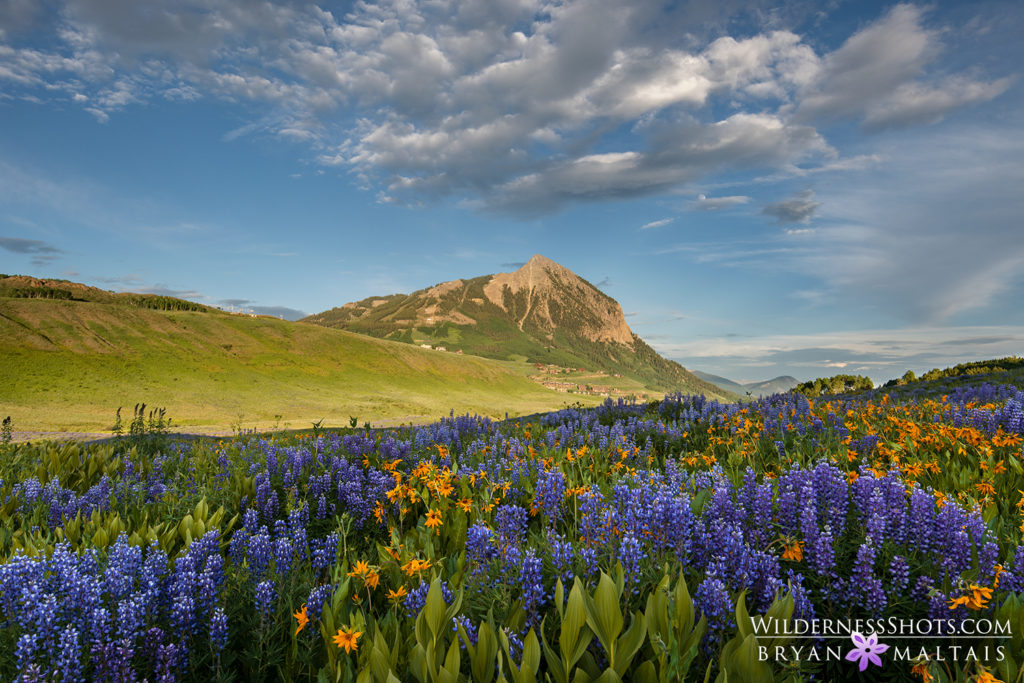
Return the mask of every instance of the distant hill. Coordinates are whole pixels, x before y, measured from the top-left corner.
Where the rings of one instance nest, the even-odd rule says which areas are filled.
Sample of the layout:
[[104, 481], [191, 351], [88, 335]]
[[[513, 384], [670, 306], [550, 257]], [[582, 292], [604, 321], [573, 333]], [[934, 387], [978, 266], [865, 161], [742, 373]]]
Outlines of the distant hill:
[[755, 396], [765, 396], [780, 393], [785, 393], [794, 389], [799, 383], [797, 379], [791, 376], [781, 376], [760, 382], [754, 382], [745, 384], [746, 391], [750, 391]]
[[885, 383], [884, 387], [888, 387], [909, 385], [919, 382], [927, 382], [940, 379], [976, 376], [994, 374], [1024, 370], [1024, 358], [1016, 356], [1004, 358], [963, 363], [943, 369], [935, 368], [917, 377], [913, 371], [907, 371], [900, 379], [892, 379]]
[[1005, 358], [968, 362], [942, 369], [936, 368], [924, 373], [919, 377], [910, 370], [900, 378], [888, 381], [883, 386], [863, 394], [872, 397], [886, 394], [895, 400], [902, 400], [908, 397], [919, 399], [923, 397], [938, 399], [942, 396], [952, 394], [968, 387], [986, 384], [995, 386], [1008, 385], [1024, 390], [1024, 358], [1015, 356]]
[[939, 399], [946, 395], [953, 395], [967, 388], [984, 384], [998, 387], [1005, 385], [1024, 390], [1024, 358], [1015, 356], [998, 359], [966, 362], [942, 369], [936, 368], [924, 373], [919, 377], [912, 371], [908, 371], [900, 378], [890, 380], [880, 387], [872, 387], [869, 378], [846, 375], [839, 375], [828, 378], [820, 378], [800, 385], [797, 390], [813, 395], [838, 395], [874, 399], [887, 395], [893, 400], [899, 401], [907, 399], [918, 400], [925, 398]]
[[745, 396], [746, 389], [744, 385], [726, 378], [697, 370], [692, 370], [694, 375], [703, 380], [713, 384], [722, 389], [740, 396]]
[[[176, 424], [249, 427], [288, 423], [297, 428], [325, 418], [325, 425], [348, 424], [350, 415], [362, 420], [397, 419], [436, 419], [452, 410], [502, 416], [507, 412], [524, 414], [563, 407], [570, 399], [529, 380], [529, 365], [438, 352], [325, 327], [285, 321], [270, 317], [232, 314], [176, 298], [134, 294], [117, 294], [76, 283], [21, 277], [0, 277], [0, 417], [12, 416], [15, 430], [105, 430], [113, 421], [115, 409], [124, 405], [130, 418], [132, 406], [139, 402], [164, 407]], [[600, 399], [584, 396], [571, 399], [595, 404]]]
[[303, 321], [387, 339], [498, 359], [509, 359], [568, 368], [583, 368], [634, 379], [647, 388], [660, 391], [680, 391], [724, 398], [734, 398], [718, 387], [695, 376], [678, 363], [663, 358], [629, 328], [618, 303], [572, 271], [540, 255], [535, 255], [517, 271], [450, 281], [411, 293], [371, 297], [310, 316]]
[[780, 376], [766, 381], [746, 383], [740, 383], [712, 374], [694, 370], [693, 374], [700, 378], [713, 384], [725, 390], [744, 397], [748, 392], [755, 397], [766, 396], [778, 393], [785, 393], [795, 388], [800, 382], [791, 376]]
[[40, 279], [23, 275], [0, 275], [0, 298], [23, 299], [43, 299], [61, 301], [104, 303], [143, 309], [209, 312], [219, 310], [187, 300], [155, 294], [119, 293], [104, 290], [78, 283], [59, 279]]

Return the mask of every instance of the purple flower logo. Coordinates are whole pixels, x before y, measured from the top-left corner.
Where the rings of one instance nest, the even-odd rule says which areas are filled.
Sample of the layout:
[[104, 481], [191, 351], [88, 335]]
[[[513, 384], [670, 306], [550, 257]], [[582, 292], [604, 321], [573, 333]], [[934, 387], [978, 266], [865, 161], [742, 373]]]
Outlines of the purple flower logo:
[[862, 672], [866, 670], [869, 662], [877, 666], [882, 666], [882, 661], [878, 655], [885, 652], [889, 649], [889, 645], [879, 644], [877, 634], [872, 634], [866, 638], [856, 631], [850, 636], [854, 644], [855, 648], [846, 655], [846, 659], [850, 661], [859, 661], [859, 670]]

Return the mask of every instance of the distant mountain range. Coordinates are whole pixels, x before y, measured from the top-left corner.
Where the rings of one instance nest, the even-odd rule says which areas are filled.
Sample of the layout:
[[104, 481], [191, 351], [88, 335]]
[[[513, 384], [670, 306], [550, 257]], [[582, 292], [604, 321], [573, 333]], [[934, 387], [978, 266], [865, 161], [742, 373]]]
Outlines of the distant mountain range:
[[701, 379], [711, 383], [720, 388], [742, 397], [748, 393], [752, 396], [757, 397], [787, 392], [793, 389], [799, 384], [798, 380], [790, 376], [780, 376], [766, 381], [746, 383], [740, 383], [705, 372], [694, 370], [693, 374]]
[[629, 328], [619, 303], [573, 272], [538, 253], [517, 271], [450, 281], [410, 293], [376, 296], [353, 302], [307, 317], [302, 321], [417, 345], [497, 359], [526, 361], [543, 366], [601, 371], [610, 377], [627, 377], [654, 391], [679, 391], [732, 399], [730, 392], [699, 378], [674, 361], [663, 358]]

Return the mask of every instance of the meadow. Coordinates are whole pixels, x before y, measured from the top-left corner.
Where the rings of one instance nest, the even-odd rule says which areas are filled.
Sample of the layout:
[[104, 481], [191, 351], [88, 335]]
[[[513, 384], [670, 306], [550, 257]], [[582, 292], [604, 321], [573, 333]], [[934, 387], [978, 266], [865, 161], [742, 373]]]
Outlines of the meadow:
[[[119, 405], [128, 413], [140, 398], [165, 406], [176, 425], [190, 432], [221, 432], [278, 427], [305, 428], [318, 421], [328, 425], [347, 425], [350, 415], [377, 424], [430, 421], [449, 412], [479, 411], [482, 406], [495, 406], [493, 417], [534, 413], [564, 407], [567, 398], [545, 389], [527, 378], [534, 371], [533, 364], [456, 355], [308, 324], [208, 310], [161, 310], [131, 306], [115, 301], [79, 301], [3, 298], [0, 294], [0, 414], [12, 416], [15, 430], [106, 432], [111, 427]], [[579, 400], [600, 403], [600, 399], [585, 397]]]
[[[611, 402], [504, 421], [466, 414], [415, 427], [239, 435], [229, 439], [174, 440], [157, 423], [139, 422], [122, 438], [102, 444], [6, 444], [0, 459], [0, 679], [26, 681], [511, 681], [826, 681], [830, 680], [1019, 681], [1024, 677], [1024, 451], [1024, 392], [1017, 386], [979, 382], [939, 395], [909, 391], [812, 399], [793, 393], [735, 405], [679, 394], [652, 403]], [[851, 622], [880, 632], [877, 640], [801, 636], [799, 626]], [[888, 633], [889, 623], [947, 625], [940, 639]], [[1006, 624], [1002, 633], [978, 628], [985, 623]]]

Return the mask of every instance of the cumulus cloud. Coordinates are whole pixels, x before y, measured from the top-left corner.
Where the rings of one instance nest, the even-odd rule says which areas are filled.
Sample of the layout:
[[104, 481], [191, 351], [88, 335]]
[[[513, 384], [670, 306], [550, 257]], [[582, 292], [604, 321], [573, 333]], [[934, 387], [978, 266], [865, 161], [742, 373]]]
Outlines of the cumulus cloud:
[[13, 253], [31, 256], [31, 263], [36, 266], [44, 266], [60, 257], [65, 252], [57, 247], [44, 241], [10, 237], [0, 237], [0, 248]]
[[865, 129], [874, 131], [889, 128], [897, 128], [938, 122], [949, 112], [958, 107], [990, 100], [1006, 91], [1015, 79], [1009, 76], [989, 83], [973, 81], [962, 77], [948, 79], [935, 88], [913, 83], [901, 86], [888, 98], [869, 107], [863, 119]]
[[[698, 179], [726, 171], [808, 172], [842, 162], [812, 125], [836, 117], [857, 116], [869, 130], [933, 122], [955, 108], [997, 97], [1010, 83], [953, 73], [939, 79], [928, 70], [941, 48], [940, 31], [925, 27], [923, 10], [899, 4], [830, 53], [820, 53], [797, 32], [777, 29], [792, 8], [765, 9], [762, 3], [689, 1], [668, 8], [654, 0], [623, 3], [612, 0], [506, 0], [459, 2], [359, 2], [343, 11], [317, 5], [226, 0], [208, 3], [169, 2], [158, 8], [128, 0], [64, 0], [43, 14], [15, 0], [10, 32], [32, 27], [52, 40], [27, 46], [0, 35], [0, 78], [17, 96], [66, 100], [105, 121], [127, 107], [159, 98], [191, 100], [209, 96], [259, 114], [222, 136], [226, 142], [259, 134], [306, 147], [320, 164], [347, 168], [361, 187], [377, 191], [380, 201], [414, 203], [452, 195], [468, 207], [524, 216], [557, 211], [568, 203], [643, 196], [672, 190]], [[752, 34], [737, 37], [725, 33], [737, 16], [755, 22]]]
[[613, 152], [585, 155], [506, 182], [493, 189], [487, 199], [487, 207], [497, 211], [527, 215], [535, 215], [557, 210], [569, 202], [581, 200], [600, 201], [646, 196], [665, 191], [714, 172], [763, 166], [791, 164], [801, 159], [831, 152], [831, 148], [812, 127], [792, 126], [771, 115], [740, 113], [710, 125], [702, 125], [689, 119], [664, 123], [652, 130], [649, 149], [641, 151]]
[[810, 190], [805, 190], [788, 199], [768, 204], [763, 208], [762, 213], [776, 218], [779, 223], [808, 223], [820, 206], [819, 202], [814, 201], [814, 192]]
[[689, 202], [688, 207], [693, 210], [708, 211], [715, 211], [749, 203], [752, 199], [748, 196], [740, 195], [713, 197], [708, 197], [703, 194], [699, 194], [696, 200]]
[[837, 50], [827, 55], [816, 66], [809, 66], [794, 118], [799, 121], [826, 120], [850, 116], [861, 118], [865, 130], [873, 130], [937, 122], [953, 109], [991, 99], [1002, 94], [1013, 80], [1004, 78], [988, 82], [957, 73], [929, 84], [922, 81], [927, 65], [938, 57], [942, 50], [940, 31], [923, 27], [924, 9], [907, 3], [893, 6], [882, 18], [854, 34]]

